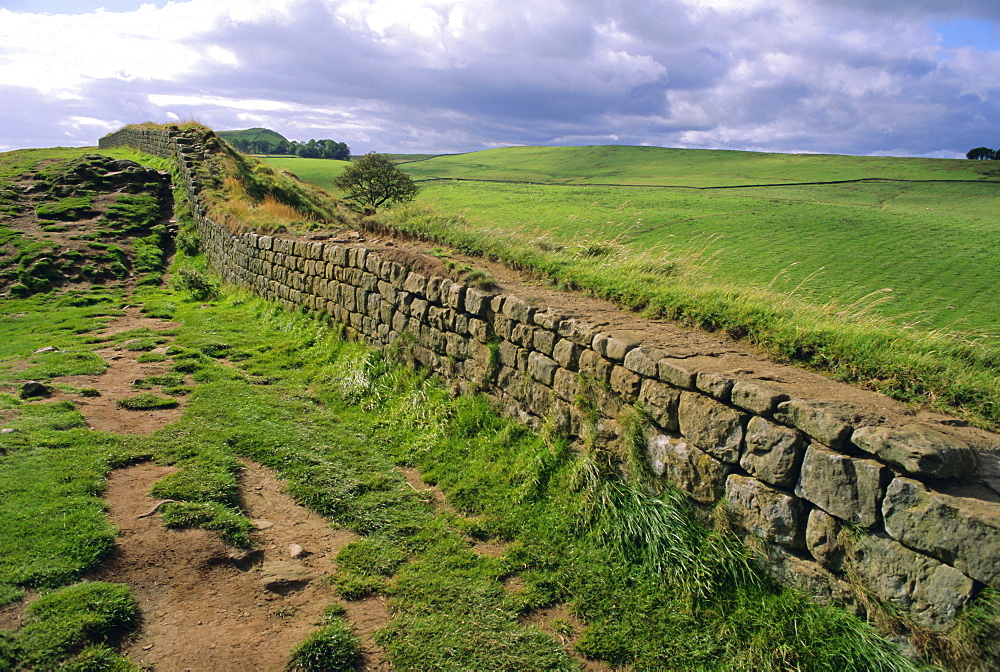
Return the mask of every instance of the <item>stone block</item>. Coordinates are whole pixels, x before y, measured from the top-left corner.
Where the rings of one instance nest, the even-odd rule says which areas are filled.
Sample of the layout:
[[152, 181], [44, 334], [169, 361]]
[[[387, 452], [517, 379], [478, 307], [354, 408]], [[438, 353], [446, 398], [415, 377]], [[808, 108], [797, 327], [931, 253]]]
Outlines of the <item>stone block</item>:
[[641, 341], [637, 333], [622, 330], [599, 333], [593, 337], [592, 348], [605, 358], [619, 363], [623, 362], [629, 351], [639, 346]]
[[876, 525], [881, 519], [881, 502], [884, 491], [883, 484], [889, 472], [887, 468], [875, 461], [847, 456], [813, 443], [806, 450], [794, 494], [815, 504], [827, 512], [845, 521], [868, 527]]
[[655, 348], [640, 346], [629, 351], [624, 358], [624, 366], [631, 371], [648, 378], [655, 378], [658, 374], [658, 362], [666, 356], [662, 351]]
[[748, 420], [748, 416], [701, 394], [692, 392], [683, 392], [680, 399], [678, 413], [680, 431], [687, 440], [702, 450], [719, 459], [729, 463], [735, 463], [739, 461], [745, 426]]
[[758, 416], [754, 416], [749, 420], [745, 437], [745, 448], [739, 464], [752, 475], [774, 485], [792, 488], [797, 481], [799, 467], [808, 441], [805, 435], [797, 430], [772, 423]]
[[825, 568], [835, 572], [842, 571], [845, 554], [845, 548], [840, 538], [841, 524], [837, 519], [818, 508], [814, 508], [809, 513], [806, 528], [805, 540], [807, 549], [816, 561]]
[[581, 347], [590, 348], [597, 330], [590, 325], [574, 319], [566, 319], [559, 322], [558, 333], [561, 337], [570, 341]]
[[724, 495], [726, 479], [732, 470], [731, 466], [719, 461], [682, 439], [676, 439], [663, 435], [657, 435], [648, 439], [647, 450], [654, 472], [664, 477], [669, 484], [683, 492], [696, 501], [707, 504], [713, 504]]
[[463, 285], [456, 283], [447, 284], [451, 281], [444, 280], [442, 284], [442, 302], [447, 306], [455, 310], [462, 310], [465, 305], [467, 293], [472, 290]]
[[414, 272], [410, 272], [403, 283], [402, 289], [405, 291], [410, 292], [419, 296], [425, 296], [427, 283], [428, 281], [427, 277]]
[[888, 486], [882, 509], [887, 533], [907, 546], [921, 551], [953, 566], [976, 580], [996, 588], [1000, 588], [1000, 502], [953, 496], [938, 492], [915, 480], [898, 476]]
[[774, 419], [783, 424], [798, 428], [826, 446], [837, 449], [843, 446], [851, 435], [852, 429], [850, 419], [844, 411], [835, 405], [829, 405], [823, 402], [808, 402], [803, 400], [793, 399], [778, 404], [774, 414]]
[[711, 372], [700, 372], [696, 375], [695, 384], [695, 388], [724, 403], [728, 403], [730, 400], [731, 391], [735, 382], [729, 375]]
[[609, 380], [613, 364], [592, 350], [584, 350], [580, 355], [578, 364], [580, 373], [584, 376], [600, 384], [607, 383]]
[[552, 356], [554, 352], [554, 348], [557, 336], [554, 332], [542, 329], [534, 329], [532, 336], [533, 340], [532, 345], [534, 349], [548, 356]]
[[535, 380], [547, 386], [552, 386], [555, 373], [558, 368], [558, 364], [550, 358], [536, 351], [531, 351], [527, 357], [528, 372]]
[[781, 546], [776, 545], [767, 547], [767, 562], [765, 568], [775, 580], [782, 584], [792, 586], [812, 597], [815, 602], [825, 606], [840, 605], [858, 616], [863, 616], [863, 612], [849, 584], [840, 579], [830, 572], [814, 563], [799, 557], [792, 551]]
[[658, 362], [658, 377], [663, 382], [680, 388], [693, 390], [695, 387], [695, 380], [699, 369], [691, 362], [683, 359], [663, 359]]
[[787, 547], [799, 549], [805, 548], [806, 507], [801, 500], [773, 489], [756, 479], [735, 474], [730, 474], [727, 479], [725, 492], [728, 504], [737, 524], [750, 533]]
[[638, 399], [643, 408], [658, 425], [668, 431], [675, 432], [679, 430], [678, 415], [678, 408], [680, 397], [680, 391], [670, 386], [650, 378], [642, 381]]
[[517, 322], [525, 324], [530, 324], [535, 310], [527, 301], [515, 296], [508, 296], [503, 304], [503, 311], [504, 315]]
[[614, 366], [611, 373], [610, 384], [612, 391], [621, 396], [625, 401], [630, 403], [635, 401], [638, 397], [642, 381], [641, 377], [621, 366]]
[[487, 323], [481, 319], [471, 318], [468, 321], [468, 330], [470, 335], [476, 340], [482, 343], [486, 343], [488, 341], [490, 332]]
[[533, 323], [545, 330], [557, 333], [560, 321], [564, 317], [562, 313], [556, 310], [550, 309], [545, 310], [540, 310], [536, 311], [532, 318]]
[[974, 581], [956, 569], [907, 548], [895, 540], [879, 535], [861, 535], [848, 553], [848, 566], [876, 596], [907, 611], [916, 623], [936, 631], [942, 631], [951, 627], [962, 608], [974, 594]]
[[771, 415], [780, 403], [789, 399], [788, 395], [769, 382], [757, 380], [739, 380], [734, 383], [731, 393], [731, 402], [737, 406], [758, 415]]
[[572, 370], [577, 370], [579, 361], [580, 349], [576, 344], [566, 339], [560, 339], [554, 344], [552, 356], [562, 367]]
[[913, 425], [905, 427], [862, 427], [855, 430], [851, 439], [854, 444], [877, 457], [882, 461], [915, 475], [936, 478], [954, 478], [967, 476], [975, 471], [977, 462], [974, 452], [964, 441], [927, 427]]
[[581, 392], [578, 375], [564, 368], [558, 368], [554, 374], [553, 387], [556, 394], [561, 398], [572, 403], [576, 401]]

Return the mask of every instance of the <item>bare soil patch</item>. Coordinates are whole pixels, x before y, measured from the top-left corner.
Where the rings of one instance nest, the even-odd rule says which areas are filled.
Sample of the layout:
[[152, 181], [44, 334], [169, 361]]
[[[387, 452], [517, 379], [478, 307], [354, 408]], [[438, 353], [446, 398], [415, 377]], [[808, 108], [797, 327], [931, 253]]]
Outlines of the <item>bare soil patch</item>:
[[[132, 385], [133, 381], [167, 373], [169, 369], [166, 363], [138, 362], [138, 357], [145, 353], [138, 351], [131, 351], [121, 346], [107, 346], [94, 351], [109, 363], [109, 368], [99, 376], [70, 376], [58, 378], [55, 382], [79, 389], [93, 388], [99, 391], [100, 396], [92, 397], [57, 392], [52, 396], [53, 400], [66, 399], [72, 401], [84, 416], [90, 429], [122, 434], [136, 434], [147, 435], [179, 419], [183, 413], [186, 405], [182, 396], [178, 398], [179, 405], [172, 409], [145, 411], [131, 411], [118, 408], [116, 404], [119, 400], [136, 395], [139, 391]], [[155, 332], [180, 327], [178, 323], [143, 316], [137, 307], [127, 307], [125, 311], [125, 316], [117, 319], [104, 330], [95, 335], [110, 337], [140, 328], [147, 328]]]
[[[247, 462], [242, 477], [244, 507], [257, 524], [252, 551], [228, 547], [213, 533], [202, 530], [170, 530], [163, 527], [156, 514], [137, 519], [157, 502], [146, 495], [153, 482], [170, 472], [171, 468], [147, 463], [112, 472], [106, 495], [111, 520], [122, 532], [108, 561], [88, 578], [128, 584], [139, 602], [143, 620], [141, 630], [124, 652], [136, 663], [150, 665], [157, 672], [192, 670], [282, 670], [293, 647], [302, 641], [322, 620], [324, 608], [337, 600], [333, 587], [323, 578], [336, 568], [333, 559], [338, 550], [356, 537], [351, 532], [333, 529], [325, 519], [298, 505], [283, 492], [282, 482], [261, 466]], [[388, 615], [384, 605], [377, 599], [348, 604], [348, 615], [365, 642], [367, 670], [385, 669], [381, 653], [371, 641], [371, 633], [383, 626]], [[292, 558], [293, 545], [302, 549]]]

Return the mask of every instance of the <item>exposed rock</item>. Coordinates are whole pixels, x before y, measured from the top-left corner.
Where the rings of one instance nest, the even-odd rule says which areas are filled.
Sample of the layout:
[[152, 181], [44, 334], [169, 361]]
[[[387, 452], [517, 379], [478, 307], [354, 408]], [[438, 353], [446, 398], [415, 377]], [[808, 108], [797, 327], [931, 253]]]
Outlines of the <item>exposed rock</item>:
[[636, 373], [646, 377], [653, 378], [658, 375], [658, 362], [666, 356], [661, 350], [649, 347], [637, 347], [628, 352], [624, 359], [624, 366], [628, 369]]
[[905, 477], [896, 477], [888, 487], [882, 509], [888, 534], [910, 547], [922, 551], [951, 565], [979, 581], [1000, 589], [1000, 504], [947, 495], [930, 489], [926, 485]]
[[694, 389], [696, 377], [698, 372], [697, 366], [693, 363], [687, 360], [666, 358], [658, 362], [658, 375], [660, 380], [676, 387], [687, 389]]
[[283, 594], [300, 589], [314, 578], [310, 571], [306, 569], [300, 564], [282, 561], [264, 563], [261, 567], [261, 573], [260, 580], [265, 590], [276, 593]]
[[41, 348], [34, 351], [33, 354], [40, 354], [45, 353], [60, 352], [60, 350], [53, 346], [47, 346], [42, 348]]
[[678, 406], [681, 392], [670, 386], [651, 379], [647, 379], [642, 382], [638, 400], [645, 410], [660, 427], [669, 431], [675, 431], [679, 430], [678, 417]]
[[680, 430], [686, 439], [702, 450], [719, 459], [731, 463], [738, 463], [740, 456], [740, 449], [747, 420], [747, 416], [699, 393], [685, 392], [681, 394], [678, 413]]
[[49, 397], [53, 392], [53, 388], [38, 381], [28, 381], [21, 386], [20, 393], [20, 397], [24, 399], [40, 397]]
[[731, 473], [726, 480], [726, 498], [737, 522], [742, 528], [753, 534], [782, 545], [794, 548], [805, 548], [805, 505], [801, 500], [773, 489], [756, 479]]
[[815, 508], [810, 511], [808, 518], [805, 537], [806, 545], [811, 555], [825, 568], [838, 573], [842, 570], [845, 551], [843, 544], [840, 538], [841, 525], [839, 521], [822, 510]]
[[547, 386], [552, 386], [555, 373], [559, 366], [554, 360], [536, 351], [531, 351], [527, 358], [527, 366], [529, 374], [536, 380]]
[[938, 631], [946, 630], [953, 625], [956, 616], [973, 595], [974, 582], [958, 570], [909, 549], [893, 539], [875, 535], [861, 535], [849, 554], [849, 571], [855, 573], [869, 589], [882, 600], [899, 606], [906, 610], [919, 625]]
[[695, 382], [697, 388], [714, 398], [725, 403], [729, 401], [734, 382], [730, 376], [723, 374], [708, 372], [701, 372], [697, 374]]
[[642, 344], [638, 334], [627, 331], [612, 331], [605, 333], [600, 333], [595, 336], [592, 345], [593, 349], [603, 356], [613, 361], [623, 362], [628, 352]]
[[795, 494], [816, 504], [829, 513], [843, 520], [872, 528], [878, 521], [883, 491], [882, 482], [889, 470], [875, 461], [845, 456], [814, 443], [806, 449]]
[[819, 604], [828, 606], [836, 604], [843, 606], [856, 615], [862, 616], [863, 612], [849, 584], [814, 563], [799, 557], [792, 551], [780, 546], [767, 546], [768, 564], [766, 568], [774, 579], [785, 585], [793, 586], [810, 596]]
[[755, 415], [750, 420], [747, 426], [745, 441], [746, 448], [740, 460], [741, 466], [754, 476], [769, 483], [784, 487], [793, 487], [797, 481], [799, 467], [808, 441], [804, 434], [796, 430], [773, 423]]
[[756, 414], [771, 415], [780, 403], [789, 399], [788, 395], [769, 382], [757, 380], [739, 380], [734, 383], [731, 393], [731, 400], [734, 405]]
[[299, 559], [311, 554], [309, 554], [300, 544], [294, 543], [289, 545], [288, 551], [290, 559]]
[[716, 502], [724, 493], [726, 478], [732, 470], [731, 466], [721, 462], [681, 439], [673, 439], [664, 435], [656, 435], [648, 440], [647, 447], [653, 468], [656, 473], [665, 477], [668, 483], [684, 492], [696, 501], [709, 504]]
[[783, 424], [800, 429], [818, 441], [832, 448], [839, 448], [848, 440], [852, 429], [849, 419], [841, 409], [819, 402], [793, 399], [779, 403], [774, 413], [774, 419]]
[[976, 458], [974, 452], [967, 444], [956, 437], [947, 435], [929, 428], [916, 426], [902, 427], [869, 427], [856, 429], [851, 437], [853, 443], [887, 463], [899, 467], [912, 474], [937, 478], [965, 477], [976, 470]]

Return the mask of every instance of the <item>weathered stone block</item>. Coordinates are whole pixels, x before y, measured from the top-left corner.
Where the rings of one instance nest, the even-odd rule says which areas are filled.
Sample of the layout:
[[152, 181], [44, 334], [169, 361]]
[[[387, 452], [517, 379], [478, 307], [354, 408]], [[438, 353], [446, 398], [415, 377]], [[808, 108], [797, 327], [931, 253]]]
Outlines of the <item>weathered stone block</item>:
[[580, 355], [578, 364], [580, 373], [586, 377], [591, 379], [599, 383], [605, 383], [609, 380], [613, 364], [592, 350], [584, 350]]
[[1000, 588], [1000, 504], [966, 497], [956, 497], [933, 491], [924, 484], [908, 478], [897, 476], [888, 486], [882, 509], [887, 533], [908, 546], [928, 554], [953, 566], [975, 579], [993, 587]]
[[796, 430], [772, 423], [758, 416], [754, 416], [748, 422], [745, 439], [745, 450], [740, 460], [740, 465], [752, 475], [769, 483], [783, 487], [793, 487], [797, 480], [799, 467], [808, 441], [804, 434]]
[[845, 553], [845, 549], [840, 539], [841, 523], [835, 518], [817, 508], [810, 510], [807, 522], [805, 539], [807, 548], [812, 556], [825, 568], [838, 573], [842, 570]]
[[552, 356], [561, 366], [567, 369], [574, 370], [578, 368], [580, 349], [577, 345], [566, 339], [561, 339], [554, 344]]
[[621, 330], [595, 334], [592, 344], [593, 349], [607, 359], [617, 362], [623, 362], [628, 352], [640, 345], [641, 341], [638, 335], [632, 332]]
[[658, 376], [661, 381], [679, 388], [695, 390], [695, 381], [698, 371], [697, 367], [692, 363], [688, 361], [680, 359], [663, 359], [658, 362]]
[[830, 572], [814, 563], [796, 556], [793, 552], [781, 546], [774, 545], [767, 548], [767, 571], [781, 584], [792, 586], [809, 595], [819, 604], [827, 606], [838, 605], [843, 606], [856, 615], [862, 616], [863, 612], [849, 584], [838, 578]]
[[942, 631], [952, 626], [957, 615], [974, 593], [974, 581], [956, 569], [913, 551], [892, 539], [878, 535], [861, 535], [849, 553], [849, 567], [881, 599], [904, 608], [917, 623], [933, 630]]
[[744, 414], [705, 396], [694, 392], [682, 392], [680, 400], [678, 414], [680, 431], [688, 441], [713, 456], [726, 462], [735, 463], [739, 461], [742, 442], [748, 417]]
[[597, 331], [591, 326], [573, 319], [565, 319], [560, 322], [558, 329], [558, 334], [562, 337], [578, 345], [589, 349]]
[[793, 399], [778, 404], [774, 414], [774, 419], [783, 424], [800, 429], [818, 441], [832, 448], [839, 448], [849, 439], [852, 429], [849, 419], [841, 409], [821, 402], [808, 402], [803, 400]]
[[657, 435], [650, 438], [647, 443], [647, 449], [654, 472], [664, 477], [670, 485], [677, 488], [696, 501], [708, 504], [714, 503], [724, 494], [726, 478], [732, 470], [731, 466], [719, 461], [682, 439], [674, 439], [665, 435]]
[[614, 366], [611, 373], [610, 384], [612, 390], [623, 398], [626, 402], [633, 402], [637, 399], [640, 389], [642, 379], [636, 374], [628, 370], [621, 366]]
[[558, 368], [558, 364], [550, 358], [536, 351], [530, 351], [527, 361], [529, 374], [537, 381], [547, 386], [552, 386], [555, 373]]
[[550, 309], [545, 310], [540, 310], [536, 311], [532, 318], [533, 323], [541, 328], [554, 333], [558, 333], [559, 323], [564, 318], [563, 314], [556, 310]]
[[511, 319], [524, 324], [530, 324], [535, 310], [527, 301], [515, 296], [508, 296], [503, 304], [503, 313]]
[[666, 356], [662, 351], [655, 348], [645, 347], [640, 346], [629, 351], [624, 358], [624, 366], [628, 369], [640, 375], [650, 378], [655, 378], [658, 374], [658, 362]]
[[814, 443], [806, 449], [795, 494], [814, 503], [829, 513], [843, 520], [870, 528], [879, 522], [881, 501], [884, 492], [883, 483], [888, 473], [884, 466], [872, 460], [849, 457]]
[[969, 476], [976, 469], [976, 458], [974, 452], [964, 441], [929, 428], [917, 426], [901, 427], [869, 427], [856, 428], [852, 436], [853, 443], [887, 463], [898, 467], [912, 474], [936, 478], [948, 478]]
[[554, 332], [542, 329], [534, 329], [532, 335], [532, 344], [535, 349], [549, 356], [553, 355], [555, 343], [558, 337]]
[[553, 387], [556, 394], [561, 398], [569, 402], [575, 402], [581, 391], [579, 381], [578, 375], [564, 368], [558, 368], [554, 374]]
[[753, 534], [790, 548], [805, 548], [805, 505], [801, 500], [773, 489], [756, 479], [735, 474], [730, 474], [727, 479], [725, 492], [728, 503], [738, 525]]
[[489, 307], [492, 295], [477, 289], [471, 288], [467, 288], [465, 294], [464, 306], [465, 312], [477, 317], [484, 317]]
[[468, 330], [470, 335], [476, 340], [482, 343], [487, 343], [489, 336], [489, 328], [486, 322], [482, 320], [474, 318], [470, 318], [468, 321]]
[[696, 377], [695, 382], [696, 388], [704, 392], [710, 396], [727, 404], [730, 400], [730, 394], [735, 381], [728, 375], [710, 372], [699, 372]]
[[670, 386], [651, 379], [646, 379], [642, 383], [638, 399], [644, 409], [661, 428], [672, 432], [679, 431], [678, 414], [678, 408], [680, 397], [680, 391]]
[[768, 382], [757, 380], [739, 380], [734, 383], [731, 393], [731, 401], [734, 405], [759, 415], [771, 415], [780, 403], [789, 399], [787, 394]]
[[410, 272], [404, 281], [402, 289], [417, 295], [422, 296], [426, 295], [426, 286], [428, 281], [427, 277], [414, 272]]

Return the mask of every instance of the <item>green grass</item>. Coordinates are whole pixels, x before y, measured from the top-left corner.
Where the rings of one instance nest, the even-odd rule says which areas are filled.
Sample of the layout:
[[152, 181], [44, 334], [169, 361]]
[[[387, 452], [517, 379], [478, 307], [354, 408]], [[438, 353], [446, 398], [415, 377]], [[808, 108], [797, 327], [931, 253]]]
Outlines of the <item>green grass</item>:
[[348, 166], [349, 162], [326, 159], [315, 159], [295, 157], [275, 157], [262, 157], [263, 161], [268, 165], [276, 168], [289, 171], [304, 181], [334, 193], [338, 191], [334, 184], [334, 179]]
[[701, 150], [622, 146], [589, 146], [585, 147], [512, 147], [465, 154], [449, 155], [401, 164], [414, 179], [480, 179], [495, 181], [524, 181], [551, 184], [595, 184], [706, 187], [814, 182], [866, 179], [919, 180], [968, 180], [997, 179], [996, 167], [987, 162], [933, 159], [794, 154], [776, 154], [720, 150]]

